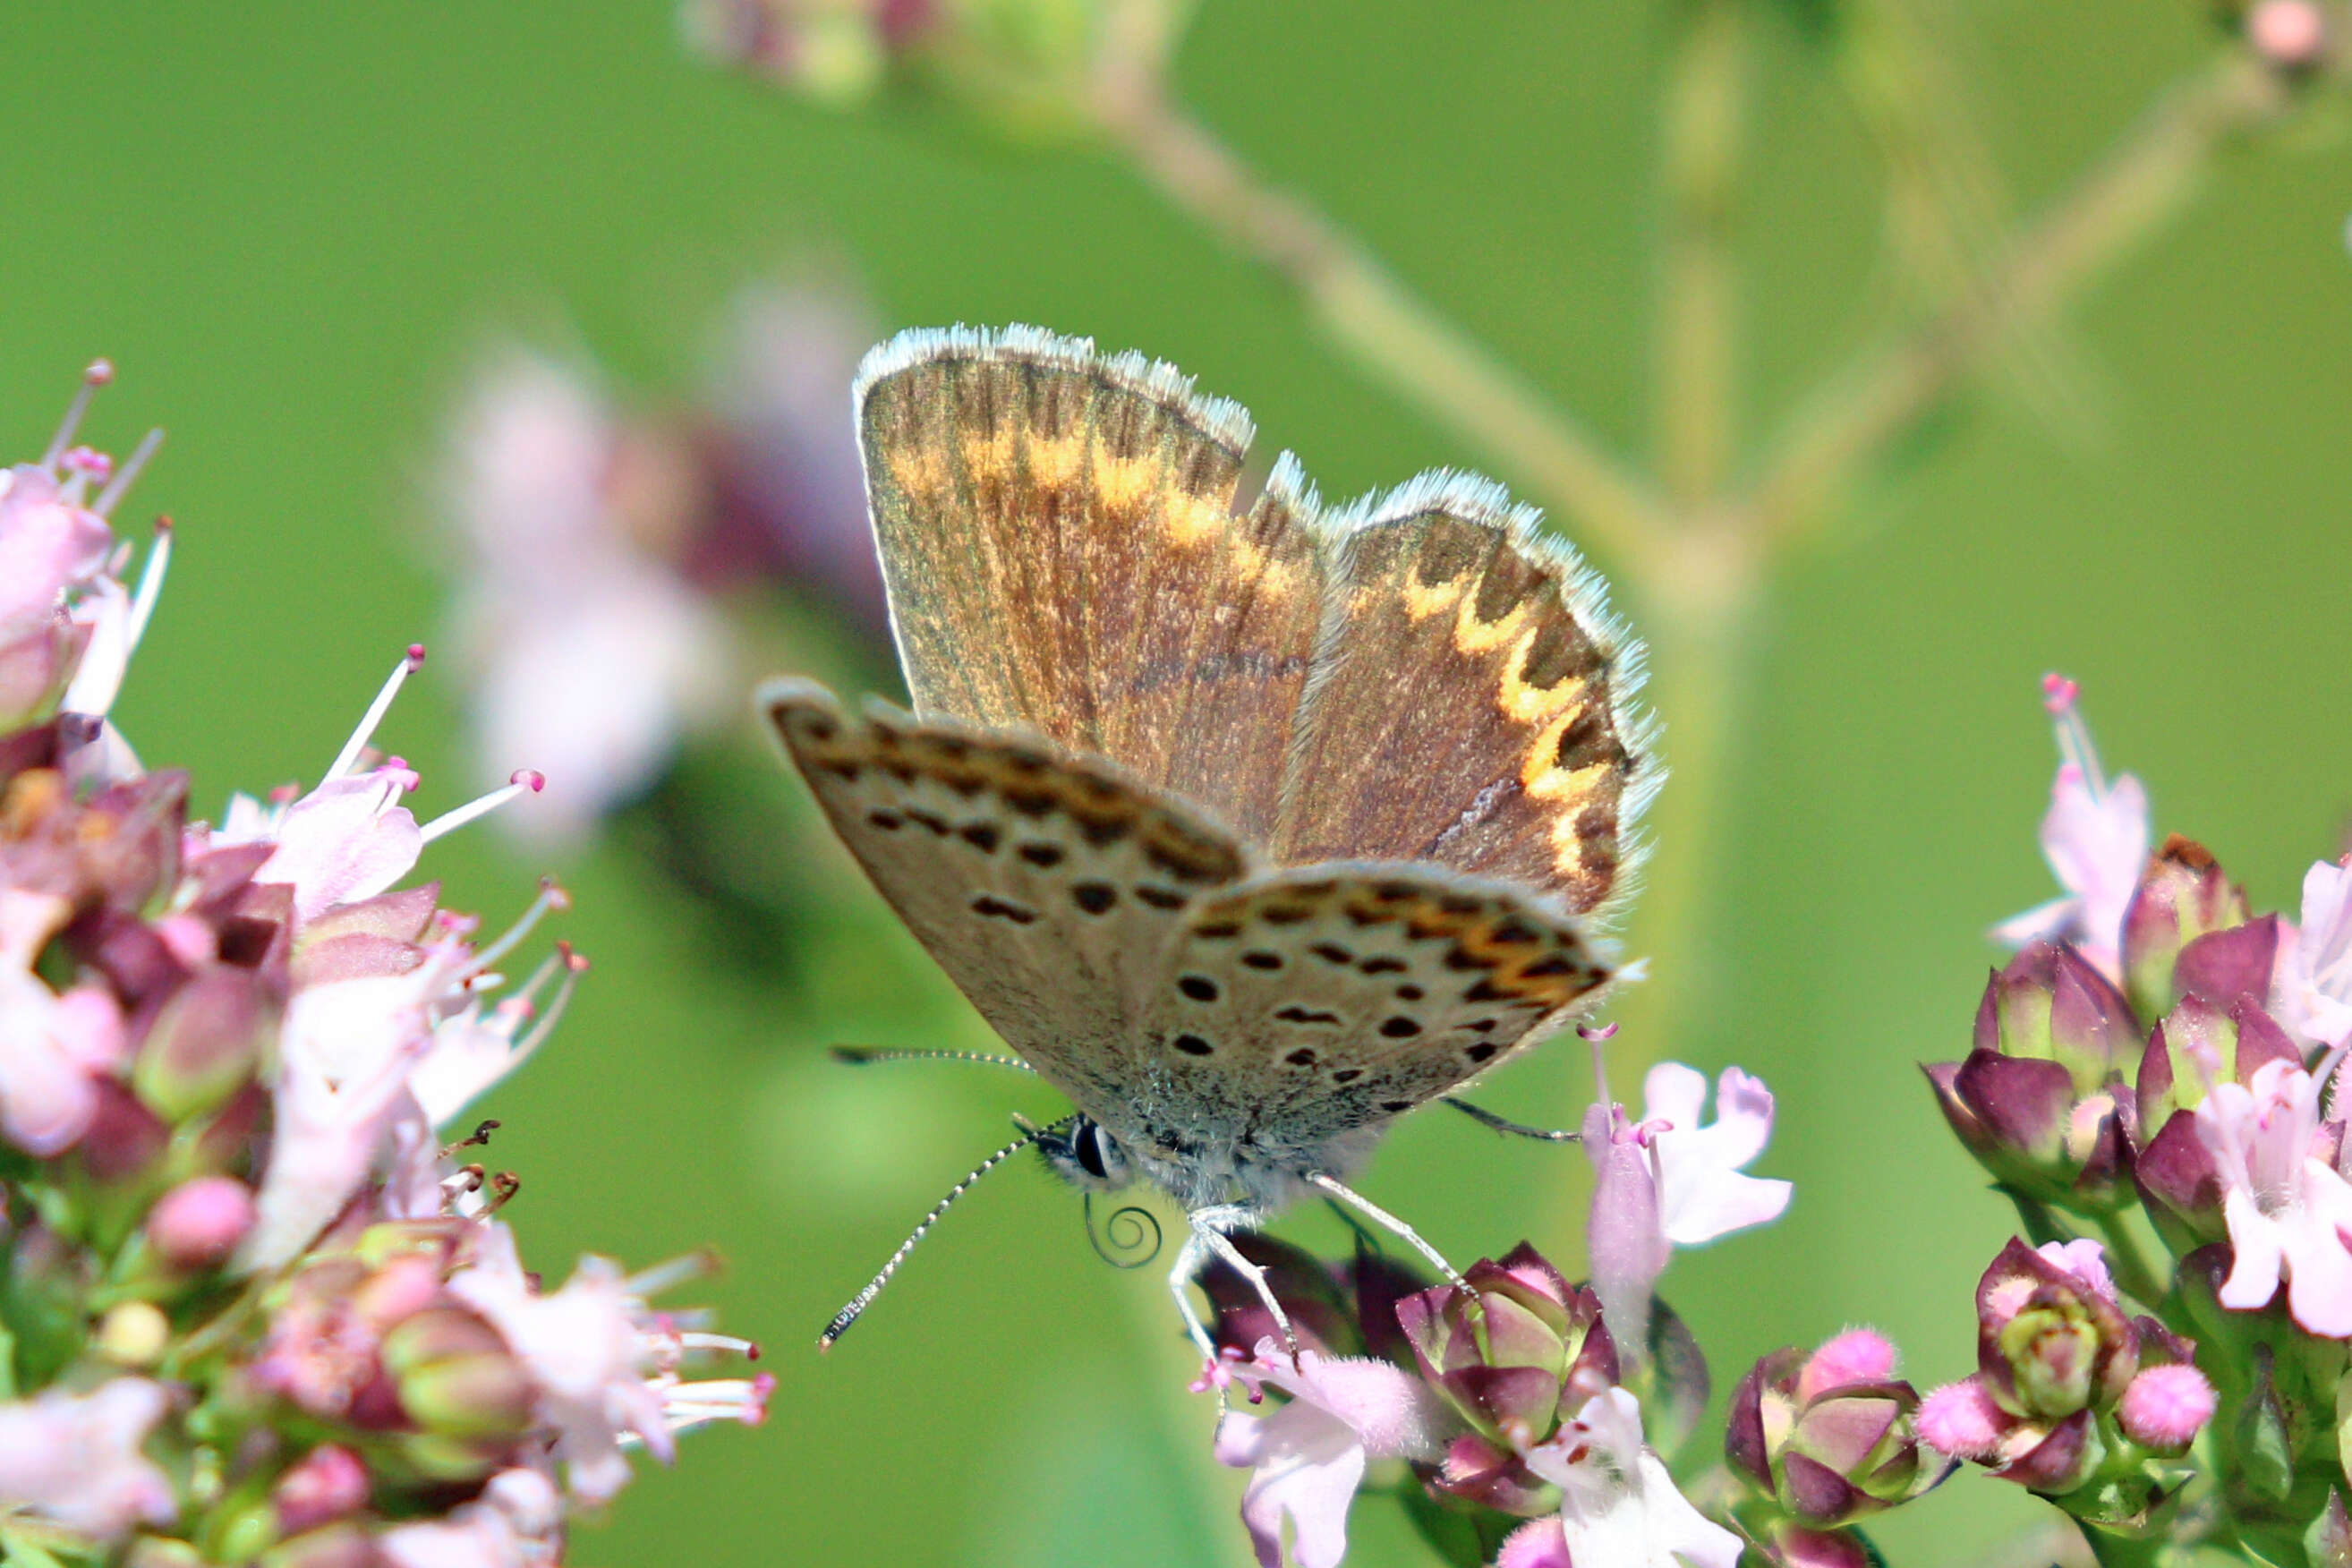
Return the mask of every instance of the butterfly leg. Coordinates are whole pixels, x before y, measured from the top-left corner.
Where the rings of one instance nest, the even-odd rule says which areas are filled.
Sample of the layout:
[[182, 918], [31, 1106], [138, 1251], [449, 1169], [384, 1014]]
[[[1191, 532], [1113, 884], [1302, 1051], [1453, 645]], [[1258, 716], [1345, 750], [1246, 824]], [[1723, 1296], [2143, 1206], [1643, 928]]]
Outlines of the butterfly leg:
[[1282, 1333], [1294, 1362], [1300, 1349], [1290, 1318], [1272, 1290], [1264, 1270], [1241, 1252], [1229, 1237], [1229, 1230], [1254, 1227], [1265, 1217], [1259, 1209], [1246, 1205], [1223, 1205], [1191, 1211], [1187, 1217], [1192, 1232], [1181, 1251], [1170, 1278], [1170, 1287], [1195, 1343], [1213, 1364], [1217, 1359], [1214, 1342], [1190, 1296], [1190, 1285], [1212, 1255], [1224, 1263], [1253, 1287]]
[[1470, 1289], [1465, 1279], [1437, 1250], [1407, 1224], [1359, 1194], [1334, 1176], [1322, 1173], [1309, 1173], [1305, 1179], [1311, 1184], [1358, 1210], [1376, 1224], [1396, 1235], [1429, 1260], [1456, 1289], [1467, 1292]]

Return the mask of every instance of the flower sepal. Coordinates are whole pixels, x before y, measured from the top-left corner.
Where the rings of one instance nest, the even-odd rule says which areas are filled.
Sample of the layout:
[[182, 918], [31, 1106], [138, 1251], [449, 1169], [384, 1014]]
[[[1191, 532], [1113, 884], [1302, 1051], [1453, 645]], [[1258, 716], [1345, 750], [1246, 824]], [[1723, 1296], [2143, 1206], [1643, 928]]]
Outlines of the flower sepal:
[[1977, 1015], [1970, 1053], [1962, 1062], [1922, 1065], [1948, 1124], [1980, 1163], [2008, 1188], [2034, 1200], [2088, 1215], [2110, 1214], [2129, 1198], [2130, 1149], [2122, 1075], [2140, 1049], [2139, 1030], [2127, 1001], [2073, 947], [2035, 942], [1990, 979]]
[[2252, 915], [2243, 890], [2231, 882], [2209, 849], [2181, 836], [2172, 835], [2148, 861], [2125, 916], [2122, 952], [2125, 989], [2141, 1017], [2160, 1017], [2171, 1012], [2184, 994], [2176, 968], [2185, 951], [2202, 937], [2246, 924]]

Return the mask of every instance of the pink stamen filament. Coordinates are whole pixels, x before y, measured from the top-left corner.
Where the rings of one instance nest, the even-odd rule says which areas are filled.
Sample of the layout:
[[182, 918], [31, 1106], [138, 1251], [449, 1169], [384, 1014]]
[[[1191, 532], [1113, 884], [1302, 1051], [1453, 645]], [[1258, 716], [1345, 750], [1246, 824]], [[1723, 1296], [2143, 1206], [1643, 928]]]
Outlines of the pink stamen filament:
[[149, 431], [128, 458], [104, 485], [90, 509], [101, 517], [108, 517], [147, 465], [163, 442], [165, 432], [158, 426]]
[[321, 784], [341, 778], [353, 768], [405, 681], [423, 664], [423, 645], [412, 645], [400, 659], [362, 717], [359, 724], [321, 780]]
[[544, 787], [544, 777], [532, 769], [517, 770], [508, 785], [489, 792], [428, 822], [420, 829], [421, 842], [428, 843], [493, 811], [523, 794], [537, 792]]
[[39, 466], [54, 475], [58, 463], [71, 443], [97, 390], [112, 380], [113, 368], [108, 360], [95, 360], [86, 370], [82, 382], [48, 447], [45, 452]]
[[172, 553], [173, 532], [168, 517], [157, 521], [154, 540], [144, 563], [128, 617], [126, 656], [138, 647], [161, 596]]
[[[551, 877], [541, 880], [541, 891], [511, 928], [478, 952], [467, 971], [468, 974], [480, 973], [511, 952], [530, 931], [550, 910], [569, 909], [570, 897]], [[526, 1000], [533, 994], [559, 960], [551, 955], [517, 994]]]
[[2104, 800], [2109, 790], [2096, 750], [2075, 700], [2077, 689], [2074, 682], [2054, 677], [2045, 679], [2046, 704], [2053, 718], [2056, 741], [2063, 763], [2077, 768], [2094, 802]]
[[681, 1284], [715, 1276], [719, 1267], [716, 1255], [705, 1249], [666, 1261], [627, 1277], [622, 1283], [624, 1293], [640, 1300], [646, 1300], [663, 1293]]

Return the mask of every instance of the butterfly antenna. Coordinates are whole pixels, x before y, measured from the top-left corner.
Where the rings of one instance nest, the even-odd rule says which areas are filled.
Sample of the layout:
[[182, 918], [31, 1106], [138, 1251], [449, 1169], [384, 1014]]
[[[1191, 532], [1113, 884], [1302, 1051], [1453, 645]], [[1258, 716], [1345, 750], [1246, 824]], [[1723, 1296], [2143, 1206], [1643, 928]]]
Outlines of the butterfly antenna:
[[1021, 1136], [996, 1151], [953, 1186], [922, 1219], [868, 1284], [832, 1319], [816, 1343], [820, 1352], [828, 1351], [850, 1328], [890, 1280], [903, 1262], [952, 1204], [991, 1170], [1034, 1142], [1051, 1129], [1024, 1125]]
[[1444, 1103], [1462, 1112], [1492, 1130], [1507, 1134], [1558, 1143], [1581, 1142], [1581, 1132], [1544, 1129], [1511, 1121], [1467, 1101], [1454, 1097], [1444, 1097]]
[[835, 1045], [829, 1050], [835, 1061], [858, 1066], [890, 1061], [917, 1060], [951, 1061], [992, 1066], [1034, 1075], [1035, 1069], [1024, 1060], [1012, 1056], [962, 1050], [913, 1048]]

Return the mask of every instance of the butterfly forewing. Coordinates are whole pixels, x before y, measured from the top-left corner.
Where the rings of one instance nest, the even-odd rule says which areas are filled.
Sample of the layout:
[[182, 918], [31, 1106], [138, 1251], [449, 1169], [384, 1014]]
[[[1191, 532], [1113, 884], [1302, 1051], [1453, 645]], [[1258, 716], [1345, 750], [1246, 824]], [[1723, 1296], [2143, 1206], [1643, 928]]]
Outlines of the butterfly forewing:
[[877, 703], [851, 718], [821, 686], [783, 679], [762, 689], [761, 706], [839, 835], [887, 900], [991, 1025], [1084, 1110], [1106, 1117], [1137, 1078], [1138, 1018], [1160, 978], [1160, 961], [1191, 901], [1247, 874], [1247, 854], [1223, 830], [1100, 765], [1068, 757], [1041, 740], [916, 720]]
[[1425, 860], [1552, 894], [1571, 913], [1608, 908], [1624, 882], [1628, 826], [1655, 779], [1646, 727], [1626, 706], [1640, 679], [1639, 652], [1602, 609], [1599, 586], [1564, 550], [1536, 539], [1532, 515], [1486, 482], [1438, 475], [1412, 482], [1344, 525], [1328, 589], [1326, 634], [1301, 710], [1271, 858], [1282, 864], [1366, 858]]
[[1498, 1061], [1600, 988], [1609, 973], [1570, 922], [1545, 912], [1520, 893], [1423, 865], [1313, 865], [1271, 873], [1203, 898], [1184, 915], [1143, 1028], [1157, 1072], [1201, 1125], [1222, 1131], [1258, 1162], [1305, 1163], [1331, 1139], [1378, 1123], [1444, 1094]]
[[1295, 708], [1305, 685], [1323, 613], [1323, 544], [1295, 466], [1282, 465], [1256, 508], [1238, 520], [1231, 509], [1252, 426], [1236, 405], [1194, 395], [1189, 377], [1136, 356], [1097, 357], [1089, 343], [1019, 328], [1003, 333], [910, 332], [871, 355], [859, 382], [859, 406], [868, 489], [905, 673], [919, 715], [950, 713], [983, 726], [1025, 725], [1073, 750], [1108, 756], [1137, 779], [1202, 804], [1252, 840], [1270, 830]]

